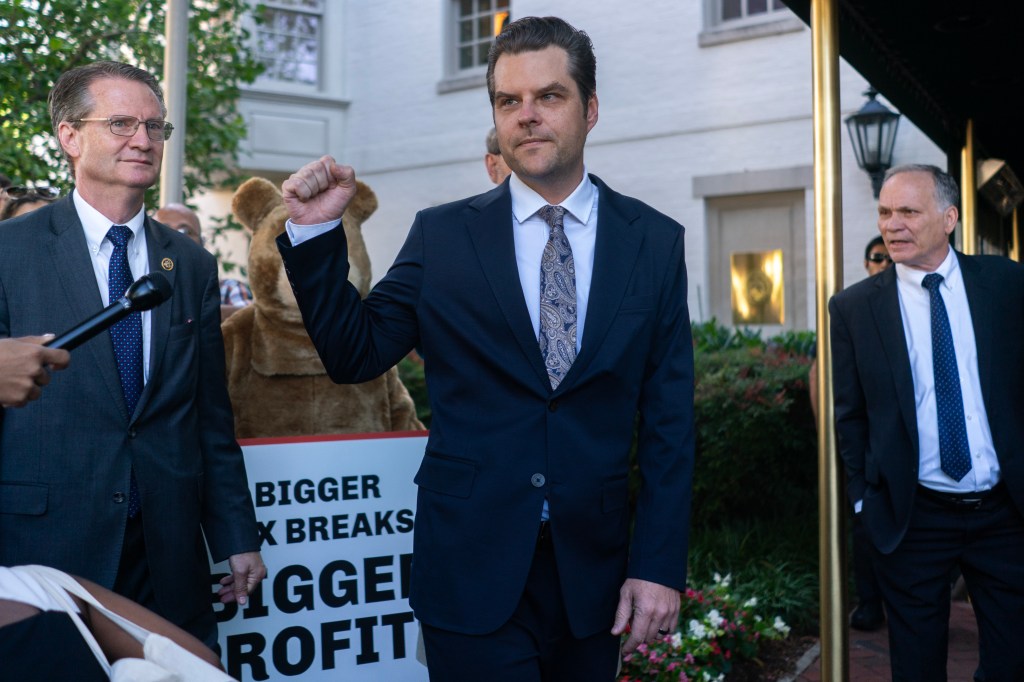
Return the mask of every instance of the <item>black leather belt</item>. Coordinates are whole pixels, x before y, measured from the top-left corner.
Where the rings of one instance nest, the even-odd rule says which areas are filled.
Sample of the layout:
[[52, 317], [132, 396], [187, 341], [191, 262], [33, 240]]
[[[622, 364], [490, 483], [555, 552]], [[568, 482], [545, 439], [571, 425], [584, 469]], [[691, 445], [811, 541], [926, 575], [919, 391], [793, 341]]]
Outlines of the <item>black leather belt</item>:
[[1002, 496], [1005, 491], [1005, 486], [1000, 482], [990, 490], [961, 493], [952, 493], [937, 491], [922, 485], [918, 485], [918, 493], [924, 498], [947, 507], [962, 510], [974, 510], [982, 508], [985, 504], [996, 500]]

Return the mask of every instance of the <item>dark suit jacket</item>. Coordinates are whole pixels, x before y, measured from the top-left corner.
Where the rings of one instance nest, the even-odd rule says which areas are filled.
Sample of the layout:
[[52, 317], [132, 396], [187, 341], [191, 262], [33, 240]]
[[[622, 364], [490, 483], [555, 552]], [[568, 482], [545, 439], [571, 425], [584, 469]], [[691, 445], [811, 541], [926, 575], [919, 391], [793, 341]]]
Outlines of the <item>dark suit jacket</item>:
[[[332, 378], [339, 382], [362, 382], [380, 374], [417, 346], [423, 351], [433, 418], [426, 453], [415, 479], [419, 489], [410, 598], [418, 618], [431, 626], [478, 635], [496, 630], [511, 617], [525, 584], [533, 555], [543, 499], [549, 498], [553, 539], [571, 627], [578, 637], [611, 628], [620, 585], [627, 575], [683, 589], [685, 581], [694, 437], [692, 411], [693, 374], [682, 226], [641, 203], [617, 193], [593, 177], [600, 193], [593, 280], [580, 353], [557, 390], [552, 391], [524, 300], [515, 258], [510, 194], [507, 183], [485, 194], [420, 212], [394, 265], [364, 302], [348, 282], [344, 230], [336, 230], [293, 248], [285, 236], [278, 241], [308, 330]], [[630, 546], [628, 472], [635, 426], [638, 436], [640, 471], [644, 479]]]
[[[851, 502], [863, 499], [862, 517], [873, 543], [885, 554], [896, 549], [908, 527], [918, 480], [919, 448], [913, 379], [898, 296], [895, 267], [835, 295], [830, 302], [835, 414], [839, 447], [848, 475], [848, 491]], [[972, 257], [957, 253], [969, 304], [977, 346], [980, 385], [1002, 477], [1019, 509], [1024, 509], [1024, 372], [1024, 267], [1005, 258], [990, 256]]]
[[[159, 614], [181, 625], [210, 607], [211, 581], [203, 532], [215, 559], [258, 548], [258, 536], [241, 453], [233, 434], [233, 421], [225, 383], [224, 349], [220, 331], [219, 290], [215, 259], [182, 235], [147, 218], [145, 226], [151, 272], [163, 272], [173, 287], [173, 298], [153, 310], [149, 378], [133, 415], [127, 415], [110, 336], [106, 331], [73, 351], [70, 368], [54, 374], [41, 399], [23, 408], [5, 410], [0, 430], [0, 564], [47, 564], [112, 587], [117, 571], [126, 522], [130, 469], [134, 465], [142, 499], [147, 554]], [[4, 224], [0, 234], [0, 337], [63, 332], [103, 308], [82, 225], [70, 197]]]

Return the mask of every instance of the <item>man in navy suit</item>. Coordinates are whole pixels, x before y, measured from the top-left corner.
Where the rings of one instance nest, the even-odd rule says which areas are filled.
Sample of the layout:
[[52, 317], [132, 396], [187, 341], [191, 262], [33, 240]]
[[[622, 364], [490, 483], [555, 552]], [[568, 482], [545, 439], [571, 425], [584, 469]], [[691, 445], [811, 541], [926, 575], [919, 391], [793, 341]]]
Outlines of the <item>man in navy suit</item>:
[[[559, 19], [530, 17], [511, 23], [496, 39], [490, 54], [487, 81], [501, 152], [515, 174], [489, 193], [419, 212], [394, 266], [363, 302], [347, 281], [346, 242], [338, 220], [355, 191], [354, 172], [327, 156], [304, 167], [282, 185], [291, 220], [279, 243], [305, 322], [332, 379], [359, 383], [381, 374], [416, 346], [423, 350], [433, 421], [426, 452], [415, 480], [419, 487], [410, 600], [421, 625], [432, 680], [613, 680], [621, 633], [631, 627], [625, 651], [675, 630], [685, 580], [693, 454], [693, 371], [682, 226], [638, 201], [619, 194], [584, 170], [583, 145], [598, 116], [593, 48], [587, 35]], [[635, 431], [642, 484], [630, 538], [629, 461]]]
[[[216, 261], [187, 237], [145, 216], [143, 195], [159, 176], [164, 145], [171, 132], [159, 84], [149, 72], [120, 62], [95, 62], [64, 73], [49, 96], [53, 127], [76, 183], [68, 197], [5, 223], [0, 235], [0, 338], [64, 332], [125, 294], [111, 272], [121, 272], [129, 282], [149, 272], [161, 272], [172, 286], [172, 298], [153, 310], [128, 316], [121, 322], [137, 325], [134, 336], [115, 343], [113, 333], [102, 333], [75, 350], [76, 361], [55, 376], [43, 395], [31, 390], [25, 397], [39, 399], [21, 409], [4, 411], [0, 424], [0, 565], [43, 563], [83, 576], [148, 607], [215, 648], [217, 641], [207, 546], [215, 560], [228, 559], [232, 570], [221, 591], [221, 599], [242, 601], [265, 575], [241, 451], [236, 443], [226, 386]], [[67, 364], [66, 357], [41, 354], [46, 363]]]
[[951, 571], [957, 566], [964, 576], [978, 618], [981, 666], [987, 682], [1024, 680], [1024, 441], [1024, 352], [1024, 267], [1007, 259], [993, 256], [966, 256], [951, 249], [948, 239], [958, 221], [958, 190], [954, 179], [934, 166], [912, 165], [889, 169], [879, 196], [879, 228], [895, 266], [836, 295], [830, 303], [835, 412], [840, 453], [846, 464], [849, 495], [875, 549], [875, 566], [888, 616], [893, 680], [946, 680]]

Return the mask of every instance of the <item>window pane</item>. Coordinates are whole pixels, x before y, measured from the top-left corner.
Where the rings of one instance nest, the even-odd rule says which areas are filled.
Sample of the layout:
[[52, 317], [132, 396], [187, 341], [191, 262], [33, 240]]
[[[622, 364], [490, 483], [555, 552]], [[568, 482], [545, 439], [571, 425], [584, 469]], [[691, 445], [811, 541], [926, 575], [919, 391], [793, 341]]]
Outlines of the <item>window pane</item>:
[[478, 29], [477, 37], [481, 39], [488, 39], [492, 34], [492, 28], [493, 20], [491, 15], [487, 15], [479, 18], [477, 21], [477, 31]]
[[472, 16], [473, 12], [473, 0], [459, 0], [459, 17], [465, 17]]
[[473, 47], [463, 47], [459, 49], [459, 69], [466, 69], [474, 67], [473, 58]]
[[483, 12], [491, 12], [491, 0], [479, 0], [479, 6], [478, 11]]
[[765, 13], [767, 10], [767, 0], [748, 0], [748, 15], [761, 14]]
[[491, 41], [481, 42], [477, 47], [478, 55], [478, 60], [477, 64], [482, 65], [486, 65], [488, 60], [488, 56], [491, 44]]
[[473, 41], [473, 32], [472, 21], [468, 20], [459, 22], [459, 43], [467, 43]]
[[507, 9], [509, 6], [510, 0], [496, 0], [495, 5], [497, 9]]
[[721, 6], [722, 8], [722, 19], [726, 20], [739, 19], [742, 15], [741, 0], [722, 0]]

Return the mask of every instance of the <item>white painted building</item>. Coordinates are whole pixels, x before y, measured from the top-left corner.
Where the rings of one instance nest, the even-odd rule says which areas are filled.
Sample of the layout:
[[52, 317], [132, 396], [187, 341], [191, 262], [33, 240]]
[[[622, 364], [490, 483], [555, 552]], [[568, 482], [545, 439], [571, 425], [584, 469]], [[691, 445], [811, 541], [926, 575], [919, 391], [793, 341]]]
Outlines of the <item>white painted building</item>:
[[[508, 10], [512, 19], [530, 15], [558, 15], [590, 34], [597, 54], [600, 120], [588, 138], [586, 167], [617, 190], [645, 201], [685, 225], [691, 317], [732, 323], [730, 256], [737, 252], [782, 251], [785, 296], [783, 324], [764, 326], [765, 333], [814, 327], [811, 47], [810, 30], [777, 0], [648, 0], [628, 3], [592, 0], [292, 0], [273, 2], [260, 41], [274, 72], [246, 92], [240, 105], [250, 127], [241, 166], [248, 172], [281, 182], [294, 169], [326, 152], [351, 165], [377, 194], [381, 208], [363, 227], [377, 279], [383, 275], [400, 247], [417, 210], [485, 191], [491, 186], [483, 166], [484, 138], [492, 123], [480, 56], [486, 53], [487, 31]], [[862, 249], [877, 230], [869, 176], [858, 168], [843, 125], [843, 202], [845, 283], [863, 278]], [[945, 155], [907, 120], [900, 121], [893, 163], [926, 162], [945, 167]], [[867, 82], [844, 63], [840, 71], [843, 118], [862, 107]], [[201, 207], [207, 215], [227, 212], [231, 191], [205, 196]], [[245, 262], [238, 246], [232, 259]]]

